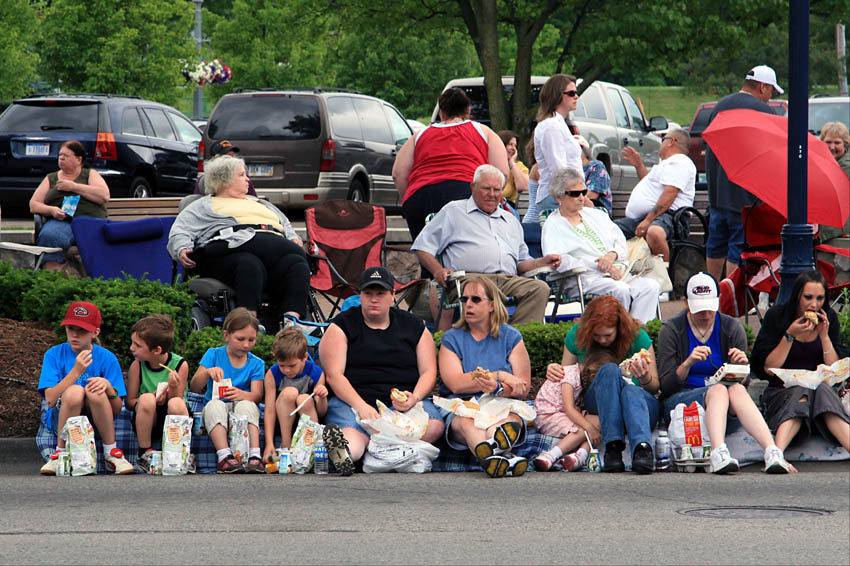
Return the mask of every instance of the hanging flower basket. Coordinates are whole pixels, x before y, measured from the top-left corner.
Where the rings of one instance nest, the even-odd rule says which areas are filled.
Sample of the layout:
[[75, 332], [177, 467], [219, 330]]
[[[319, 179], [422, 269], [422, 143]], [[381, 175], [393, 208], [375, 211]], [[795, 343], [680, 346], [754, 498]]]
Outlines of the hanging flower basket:
[[199, 85], [203, 85], [208, 83], [217, 84], [225, 84], [231, 78], [232, 74], [230, 67], [219, 59], [215, 59], [210, 62], [203, 60], [197, 64], [185, 63], [182, 72], [187, 81], [193, 82]]

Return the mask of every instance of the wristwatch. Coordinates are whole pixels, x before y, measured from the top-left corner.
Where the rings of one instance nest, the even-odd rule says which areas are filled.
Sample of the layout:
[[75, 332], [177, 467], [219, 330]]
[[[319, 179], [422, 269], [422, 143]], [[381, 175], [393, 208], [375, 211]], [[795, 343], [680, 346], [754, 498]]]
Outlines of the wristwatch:
[[784, 335], [785, 340], [788, 342], [793, 342], [795, 338], [794, 337], [794, 336], [789, 333], [786, 332]]

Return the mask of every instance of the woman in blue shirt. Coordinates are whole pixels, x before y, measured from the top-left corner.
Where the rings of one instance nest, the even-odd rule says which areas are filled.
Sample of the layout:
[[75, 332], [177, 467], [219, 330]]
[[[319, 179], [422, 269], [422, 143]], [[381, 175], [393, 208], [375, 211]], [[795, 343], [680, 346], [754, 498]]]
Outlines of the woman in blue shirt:
[[[530, 389], [530, 360], [520, 332], [507, 324], [508, 313], [493, 282], [486, 277], [474, 276], [466, 279], [460, 299], [463, 307], [463, 315], [460, 321], [442, 337], [439, 362], [441, 380], [440, 395], [467, 398], [485, 393], [524, 400]], [[525, 473], [528, 464], [527, 459], [511, 455], [509, 450], [525, 441], [526, 424], [521, 417], [513, 413], [486, 429], [477, 428], [472, 418], [462, 417], [449, 413], [446, 417], [446, 440], [451, 447], [460, 450], [468, 447], [476, 456], [485, 472], [492, 477], [520, 476]]]

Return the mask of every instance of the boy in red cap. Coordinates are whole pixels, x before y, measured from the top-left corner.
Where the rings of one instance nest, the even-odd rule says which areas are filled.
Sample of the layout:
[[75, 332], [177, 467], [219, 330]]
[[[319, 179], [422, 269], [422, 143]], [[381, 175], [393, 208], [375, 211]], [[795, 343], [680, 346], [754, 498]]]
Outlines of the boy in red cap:
[[54, 408], [58, 405], [58, 422], [54, 423], [58, 438], [57, 449], [40, 471], [44, 475], [55, 475], [57, 470], [58, 454], [65, 451], [65, 441], [59, 434], [68, 418], [81, 415], [87, 409], [90, 413], [94, 427], [99, 433], [103, 442], [103, 453], [108, 471], [120, 474], [134, 473], [133, 466], [127, 461], [115, 441], [114, 417], [122, 410], [122, 398], [127, 395], [119, 361], [113, 353], [93, 342], [100, 333], [101, 315], [95, 304], [87, 302], [74, 302], [68, 308], [61, 324], [66, 328], [67, 342], [53, 347], [45, 353], [38, 387], [39, 391], [50, 407]]

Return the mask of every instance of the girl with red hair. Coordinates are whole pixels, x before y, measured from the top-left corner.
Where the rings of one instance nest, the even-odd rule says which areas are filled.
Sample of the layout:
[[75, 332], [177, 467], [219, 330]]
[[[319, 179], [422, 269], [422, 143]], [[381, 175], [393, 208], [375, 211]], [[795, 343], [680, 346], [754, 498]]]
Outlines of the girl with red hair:
[[[628, 359], [630, 382], [623, 378], [621, 368], [612, 362], [602, 365], [583, 393], [584, 408], [589, 414], [599, 416], [600, 431], [588, 430], [591, 440], [601, 439], [604, 446], [603, 472], [621, 472], [625, 470], [622, 455], [626, 433], [632, 452], [632, 470], [638, 473], [649, 474], [655, 469], [651, 443], [651, 432], [658, 420], [660, 406], [655, 394], [659, 391], [659, 381], [652, 341], [637, 319], [631, 316], [614, 297], [606, 295], [596, 298], [588, 304], [580, 320], [565, 336], [562, 362], [549, 364], [546, 374], [547, 380], [560, 381], [564, 379], [565, 369], [576, 364], [583, 364], [588, 356], [606, 350], [618, 361]], [[549, 452], [559, 450], [555, 445]], [[551, 454], [557, 459], [561, 454]]]

